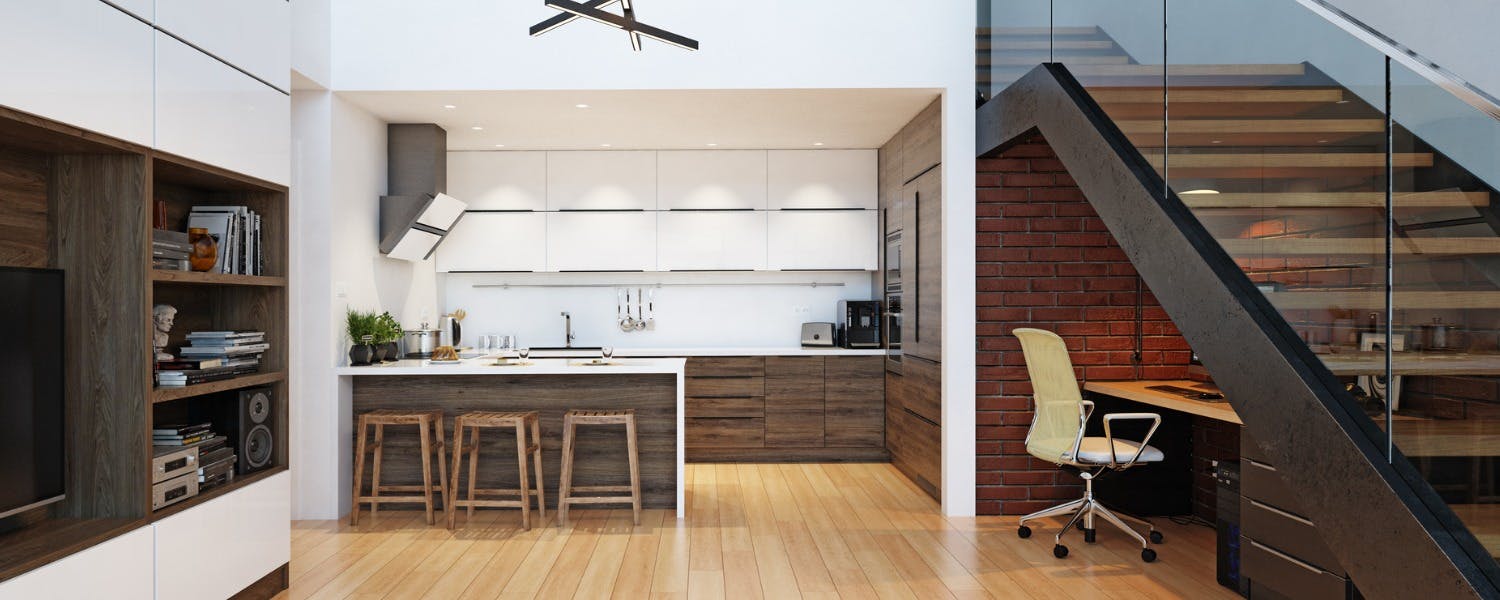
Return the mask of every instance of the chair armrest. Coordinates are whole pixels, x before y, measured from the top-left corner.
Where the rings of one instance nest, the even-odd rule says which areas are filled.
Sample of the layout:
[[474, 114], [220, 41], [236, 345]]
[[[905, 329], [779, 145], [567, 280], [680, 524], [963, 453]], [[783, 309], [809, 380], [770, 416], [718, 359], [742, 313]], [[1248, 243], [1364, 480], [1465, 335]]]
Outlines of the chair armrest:
[[1077, 434], [1075, 438], [1075, 442], [1071, 452], [1071, 456], [1076, 457], [1080, 449], [1082, 440], [1086, 434], [1087, 423], [1094, 411], [1095, 403], [1089, 400], [1081, 400], [1079, 405], [1080, 411], [1080, 420]]
[[[1104, 416], [1103, 420], [1106, 437], [1110, 446], [1111, 462], [1111, 467], [1120, 470], [1129, 468], [1135, 464], [1144, 451], [1161, 422], [1161, 416], [1156, 413], [1114, 413]], [[1152, 421], [1152, 425], [1145, 436], [1140, 442], [1136, 453], [1128, 461], [1121, 465], [1115, 452], [1114, 440], [1111, 430], [1111, 424], [1115, 421], [1132, 421], [1130, 420]]]

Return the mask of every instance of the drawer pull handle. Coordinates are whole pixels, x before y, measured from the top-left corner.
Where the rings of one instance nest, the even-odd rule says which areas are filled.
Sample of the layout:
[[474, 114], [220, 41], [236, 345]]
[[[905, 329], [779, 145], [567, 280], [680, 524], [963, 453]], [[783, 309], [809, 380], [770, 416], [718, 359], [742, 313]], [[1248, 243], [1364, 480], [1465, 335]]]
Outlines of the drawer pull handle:
[[1264, 545], [1254, 540], [1250, 540], [1252, 545], [1262, 550], [1274, 555], [1303, 568], [1315, 574], [1322, 575], [1326, 573], [1323, 570], [1284, 553]]
[[1305, 518], [1269, 505], [1263, 503], [1256, 500], [1250, 499], [1251, 504], [1255, 506], [1273, 513], [1288, 519], [1292, 520], [1310, 527], [1316, 527], [1313, 522]]
[[927, 418], [922, 415], [917, 413], [906, 407], [902, 407], [903, 410], [910, 415], [933, 426], [940, 427], [938, 423], [931, 420]]
[[1251, 465], [1259, 468], [1275, 472], [1276, 470], [1273, 466], [1250, 459], [1246, 458], [1248, 459], [1243, 459]]

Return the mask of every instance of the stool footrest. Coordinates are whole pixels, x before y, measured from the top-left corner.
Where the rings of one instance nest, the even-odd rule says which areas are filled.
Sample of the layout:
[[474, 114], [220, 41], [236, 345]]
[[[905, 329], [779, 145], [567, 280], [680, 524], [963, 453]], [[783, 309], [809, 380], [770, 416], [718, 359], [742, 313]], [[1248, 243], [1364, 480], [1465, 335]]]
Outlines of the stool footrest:
[[596, 497], [572, 497], [560, 500], [567, 504], [603, 504], [626, 503], [632, 503], [634, 499], [630, 496], [600, 496]]
[[424, 492], [427, 488], [421, 485], [382, 485], [378, 487], [378, 493], [384, 493], [389, 491], [394, 492]]
[[473, 491], [475, 496], [482, 496], [487, 495], [492, 496], [515, 495], [523, 495], [533, 496], [537, 495], [537, 491], [533, 489], [529, 490], [503, 489], [477, 489]]
[[570, 491], [575, 492], [633, 492], [632, 488], [627, 485], [621, 485], [619, 486], [572, 486]]
[[477, 500], [459, 500], [454, 502], [454, 508], [481, 507], [508, 508], [521, 508], [522, 502], [518, 500]]
[[426, 496], [360, 496], [359, 502], [382, 503], [421, 503], [426, 501]]

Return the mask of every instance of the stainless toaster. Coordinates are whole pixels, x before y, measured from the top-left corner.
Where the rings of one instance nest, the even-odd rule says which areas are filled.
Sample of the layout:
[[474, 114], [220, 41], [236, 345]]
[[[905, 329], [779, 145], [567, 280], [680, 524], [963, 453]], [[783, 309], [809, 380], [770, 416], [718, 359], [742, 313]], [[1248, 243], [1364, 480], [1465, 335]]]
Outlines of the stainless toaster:
[[833, 347], [835, 342], [835, 324], [828, 322], [811, 322], [801, 324], [801, 345], [805, 347]]

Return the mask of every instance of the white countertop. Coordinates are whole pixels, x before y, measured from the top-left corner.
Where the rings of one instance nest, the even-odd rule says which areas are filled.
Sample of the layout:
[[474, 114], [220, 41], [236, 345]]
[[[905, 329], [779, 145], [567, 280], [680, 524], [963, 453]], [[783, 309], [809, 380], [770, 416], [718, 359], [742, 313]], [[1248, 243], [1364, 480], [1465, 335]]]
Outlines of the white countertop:
[[[641, 348], [614, 347], [614, 357], [682, 357], [715, 356], [882, 356], [888, 353], [883, 349], [808, 348], [802, 347], [687, 347]], [[537, 350], [531, 357], [544, 357], [571, 356], [593, 357], [598, 356], [598, 351], [592, 350], [582, 351], [578, 350], [568, 351], [561, 350], [545, 351]]]
[[504, 366], [496, 366], [494, 356], [464, 359], [455, 364], [432, 364], [429, 360], [410, 359], [376, 365], [339, 367], [335, 369], [335, 374], [348, 376], [397, 375], [576, 375], [599, 374], [675, 374], [681, 376], [684, 370], [685, 358], [616, 358], [604, 365], [589, 365], [589, 359], [541, 358], [532, 357], [527, 364], [512, 364]]

